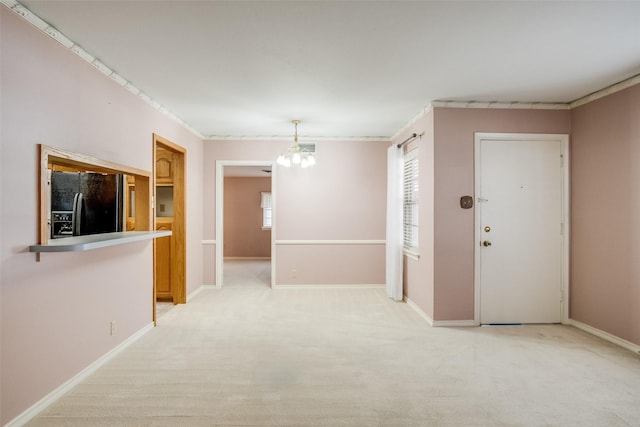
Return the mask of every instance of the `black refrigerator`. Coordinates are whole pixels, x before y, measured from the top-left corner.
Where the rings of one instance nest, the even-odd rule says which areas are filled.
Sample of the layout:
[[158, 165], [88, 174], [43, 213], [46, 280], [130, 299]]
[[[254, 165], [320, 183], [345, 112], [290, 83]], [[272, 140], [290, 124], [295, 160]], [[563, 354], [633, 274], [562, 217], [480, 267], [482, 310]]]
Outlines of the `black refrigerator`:
[[118, 174], [109, 174], [53, 171], [51, 175], [51, 238], [56, 238], [122, 231], [123, 227], [123, 176]]

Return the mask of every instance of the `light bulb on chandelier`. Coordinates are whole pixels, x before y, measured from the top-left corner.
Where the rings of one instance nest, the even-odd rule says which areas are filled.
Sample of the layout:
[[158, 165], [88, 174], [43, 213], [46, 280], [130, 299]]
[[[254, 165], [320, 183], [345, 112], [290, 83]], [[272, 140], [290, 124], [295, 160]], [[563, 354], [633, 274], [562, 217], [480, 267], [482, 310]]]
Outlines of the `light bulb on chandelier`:
[[316, 162], [312, 152], [301, 151], [298, 141], [298, 136], [297, 127], [301, 120], [294, 120], [291, 122], [295, 125], [294, 145], [285, 152], [279, 155], [276, 161], [278, 164], [284, 167], [290, 167], [293, 165], [298, 165], [302, 168], [305, 168], [314, 165]]

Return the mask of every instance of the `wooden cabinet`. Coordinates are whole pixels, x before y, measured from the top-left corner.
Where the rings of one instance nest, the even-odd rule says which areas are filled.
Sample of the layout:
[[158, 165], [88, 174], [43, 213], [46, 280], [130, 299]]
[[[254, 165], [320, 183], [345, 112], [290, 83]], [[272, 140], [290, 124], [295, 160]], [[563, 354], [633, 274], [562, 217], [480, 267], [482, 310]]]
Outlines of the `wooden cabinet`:
[[[157, 300], [165, 300], [174, 301], [172, 281], [172, 244], [174, 236], [156, 239], [155, 252], [155, 260], [156, 264], [155, 273], [156, 295]], [[156, 186], [156, 193], [158, 193], [158, 188], [165, 188], [174, 184], [174, 178], [175, 166], [172, 152], [160, 148], [156, 148], [156, 160], [155, 164]], [[165, 206], [170, 203], [161, 198], [161, 204], [156, 199], [156, 230], [173, 230], [173, 211], [167, 212], [168, 216], [163, 216]]]
[[[168, 300], [173, 301], [173, 293], [171, 277], [171, 254], [172, 240], [173, 236], [169, 236], [156, 239], [155, 248], [155, 258], [156, 266], [155, 270], [156, 300]], [[156, 224], [156, 230], [172, 230], [173, 218], [158, 218]]]
[[157, 149], [156, 152], [156, 166], [155, 164], [156, 182], [158, 184], [173, 184], [174, 177], [174, 173], [173, 154], [166, 150], [161, 149]]

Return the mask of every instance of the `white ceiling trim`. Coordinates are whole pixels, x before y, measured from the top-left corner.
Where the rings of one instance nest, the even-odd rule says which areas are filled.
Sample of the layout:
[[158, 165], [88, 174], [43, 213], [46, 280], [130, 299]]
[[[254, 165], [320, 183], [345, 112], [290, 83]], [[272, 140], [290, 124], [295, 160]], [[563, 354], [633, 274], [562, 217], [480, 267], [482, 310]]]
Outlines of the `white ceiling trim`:
[[630, 78], [585, 96], [574, 101], [569, 104], [570, 108], [575, 108], [598, 99], [612, 94], [618, 92], [635, 85], [640, 83], [640, 74]]
[[[320, 141], [349, 142], [382, 142], [387, 143], [392, 140], [387, 136], [319, 136], [321, 137], [299, 135], [300, 144], [308, 143], [312, 143]], [[271, 136], [219, 136], [213, 135], [205, 138], [205, 142], [226, 141], [293, 141], [294, 135], [282, 136], [275, 135]]]
[[546, 109], [561, 110], [572, 109], [636, 85], [640, 83], [640, 74], [627, 79], [587, 95], [569, 103], [538, 103], [534, 102], [530, 103], [516, 102], [507, 103], [501, 102], [460, 101], [434, 101], [430, 104], [435, 108], [473, 108], [496, 109]]
[[401, 128], [391, 137], [391, 141], [395, 140], [411, 126], [415, 123], [420, 119], [434, 107], [430, 104], [425, 107], [420, 111]]
[[[198, 137], [206, 141], [225, 141], [236, 140], [240, 141], [253, 140], [281, 140], [294, 138], [292, 136], [254, 136], [212, 135], [206, 136], [201, 133], [143, 92], [125, 78], [114, 71], [101, 61], [66, 36], [54, 27], [50, 25], [24, 6], [15, 0], [0, 0], [0, 2], [34, 26], [70, 50], [82, 59], [151, 106], [178, 123]], [[366, 136], [362, 137], [346, 136], [326, 136], [309, 138], [318, 141], [351, 141], [390, 142], [391, 138], [387, 136]]]
[[470, 101], [451, 101], [443, 100], [441, 101], [433, 101], [431, 105], [435, 108], [459, 108], [492, 109], [535, 109], [558, 110], [565, 110], [570, 109], [570, 104], [566, 103], [544, 103], [532, 102], [528, 103], [524, 102], [492, 102]]
[[84, 60], [89, 63], [98, 70], [157, 110], [170, 118], [198, 137], [204, 140], [204, 136], [194, 128], [171, 112], [166, 108], [142, 92], [130, 82], [103, 63], [67, 37], [57, 29], [46, 22], [15, 0], [0, 0], [0, 2], [38, 29], [58, 42]]

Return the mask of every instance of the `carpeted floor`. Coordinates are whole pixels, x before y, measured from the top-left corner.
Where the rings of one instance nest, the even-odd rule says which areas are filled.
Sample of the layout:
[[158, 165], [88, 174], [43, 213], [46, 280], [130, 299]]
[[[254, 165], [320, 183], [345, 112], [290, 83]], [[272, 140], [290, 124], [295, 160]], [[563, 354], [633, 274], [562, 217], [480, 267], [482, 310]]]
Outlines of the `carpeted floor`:
[[172, 309], [174, 308], [174, 306], [173, 302], [160, 301], [156, 301], [156, 319], [159, 319]]
[[[571, 327], [557, 325], [467, 328], [430, 328], [407, 304], [391, 302], [382, 289], [272, 289], [257, 281], [243, 284], [241, 280], [222, 289], [204, 291], [186, 305], [178, 305], [165, 314], [157, 326], [32, 421], [31, 426], [460, 426], [640, 426], [640, 356], [600, 340]], [[264, 277], [254, 271], [246, 276]], [[241, 269], [253, 268], [248, 262]]]

